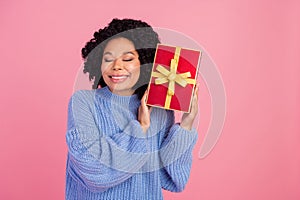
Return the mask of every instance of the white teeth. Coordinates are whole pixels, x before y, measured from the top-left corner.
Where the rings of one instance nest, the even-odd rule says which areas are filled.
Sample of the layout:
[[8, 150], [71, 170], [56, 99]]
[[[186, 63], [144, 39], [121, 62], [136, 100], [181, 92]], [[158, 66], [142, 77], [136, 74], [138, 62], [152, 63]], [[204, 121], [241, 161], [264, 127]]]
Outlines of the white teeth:
[[126, 76], [111, 76], [111, 78], [116, 79], [122, 79], [128, 77]]

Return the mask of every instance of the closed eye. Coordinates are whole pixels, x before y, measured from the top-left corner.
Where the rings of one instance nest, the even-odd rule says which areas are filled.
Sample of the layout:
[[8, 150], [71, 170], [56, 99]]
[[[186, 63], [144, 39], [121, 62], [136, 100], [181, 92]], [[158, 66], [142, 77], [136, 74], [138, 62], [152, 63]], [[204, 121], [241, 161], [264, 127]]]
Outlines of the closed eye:
[[127, 59], [122, 59], [124, 60], [122, 61], [129, 62], [133, 60], [133, 58], [125, 58]]
[[107, 62], [113, 62], [113, 59], [104, 58], [104, 61]]
[[113, 62], [114, 60], [114, 58], [111, 52], [104, 52], [103, 57], [103, 61], [106, 62]]

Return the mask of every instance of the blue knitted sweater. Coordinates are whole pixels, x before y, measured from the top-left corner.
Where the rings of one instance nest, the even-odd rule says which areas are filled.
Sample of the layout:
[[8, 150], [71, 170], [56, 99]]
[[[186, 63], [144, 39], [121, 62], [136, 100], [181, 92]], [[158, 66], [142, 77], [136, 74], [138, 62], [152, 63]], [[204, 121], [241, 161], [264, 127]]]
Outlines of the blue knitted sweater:
[[128, 96], [120, 96], [113, 94], [106, 86], [105, 88], [94, 90], [83, 90], [75, 92], [70, 99], [68, 111], [68, 124], [66, 136], [68, 148], [68, 153], [66, 175], [66, 200], [158, 200], [163, 199], [162, 192], [162, 188], [174, 192], [179, 192], [183, 190], [189, 177], [192, 160], [192, 150], [197, 138], [197, 133], [195, 129], [189, 131], [182, 128], [177, 124], [174, 124], [174, 115], [173, 111], [167, 111], [163, 109], [153, 108], [151, 115], [151, 125], [145, 134], [137, 120], [137, 114], [140, 101], [136, 95]]

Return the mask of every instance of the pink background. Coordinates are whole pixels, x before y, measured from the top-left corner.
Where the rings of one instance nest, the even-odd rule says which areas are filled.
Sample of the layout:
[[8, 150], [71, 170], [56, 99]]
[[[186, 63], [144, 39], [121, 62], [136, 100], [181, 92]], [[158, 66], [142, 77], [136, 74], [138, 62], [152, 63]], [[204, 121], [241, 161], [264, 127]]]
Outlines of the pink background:
[[198, 153], [210, 118], [208, 110], [209, 100], [205, 87], [202, 87], [201, 112], [200, 136], [194, 152], [194, 161], [190, 180], [184, 192], [177, 194], [165, 192], [166, 200], [187, 200], [194, 199], [217, 200], [287, 199], [292, 200], [300, 199], [300, 76], [300, 2], [290, 0], [283, 1], [259, 0], [244, 1], [236, 0], [201, 0], [196, 3], [192, 0], [172, 1], [153, 0], [149, 1], [101, 1], [76, 2], [69, 0], [64, 1], [30, 0], [26, 1], [2, 0], [0, 4], [0, 52], [2, 62], [0, 80], [1, 101], [0, 108], [0, 178], [0, 199], [10, 200], [21, 199], [41, 199], [45, 200], [64, 199], [66, 146], [65, 136], [68, 100], [72, 92], [77, 72], [81, 64], [80, 50], [97, 29], [105, 25], [114, 17], [127, 17], [143, 19], [153, 26], [177, 30], [190, 36], [206, 49], [217, 65], [224, 81], [227, 95], [227, 115], [223, 131], [219, 141], [211, 153], [203, 159], [198, 159]]

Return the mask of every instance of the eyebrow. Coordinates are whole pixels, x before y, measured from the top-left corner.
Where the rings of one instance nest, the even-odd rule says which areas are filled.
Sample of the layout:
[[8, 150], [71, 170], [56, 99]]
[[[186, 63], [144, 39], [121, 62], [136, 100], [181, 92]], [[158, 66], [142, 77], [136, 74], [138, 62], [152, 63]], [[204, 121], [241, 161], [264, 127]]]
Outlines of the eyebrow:
[[110, 52], [106, 52], [102, 55], [112, 55], [112, 53]]
[[124, 52], [123, 55], [128, 54], [136, 55], [132, 52], [130, 51], [126, 52]]
[[[103, 56], [106, 55], [114, 55], [112, 53], [108, 51], [109, 52], [104, 52]], [[123, 55], [130, 54], [135, 55], [133, 52], [129, 51], [128, 52], [124, 52]]]

